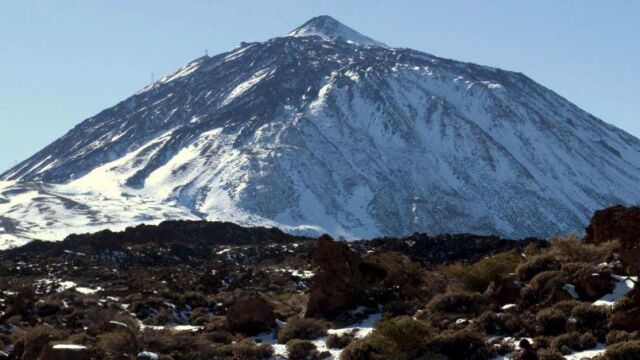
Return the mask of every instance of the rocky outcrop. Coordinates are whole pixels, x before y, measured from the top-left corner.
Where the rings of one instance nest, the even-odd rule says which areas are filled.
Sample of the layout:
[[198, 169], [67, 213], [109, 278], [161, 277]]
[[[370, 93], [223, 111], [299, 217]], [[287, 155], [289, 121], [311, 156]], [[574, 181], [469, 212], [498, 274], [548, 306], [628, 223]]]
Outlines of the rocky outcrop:
[[613, 240], [618, 240], [622, 243], [637, 242], [640, 240], [640, 207], [633, 207], [627, 208], [623, 206], [615, 206], [602, 210], [596, 211], [589, 225], [586, 230], [585, 242], [590, 243], [600, 243]]
[[640, 273], [640, 207], [633, 207], [616, 206], [595, 212], [590, 224], [586, 230], [585, 242], [595, 244], [615, 240], [619, 241], [621, 246], [620, 257], [622, 264], [630, 274], [635, 274]]
[[[309, 300], [305, 314], [308, 317], [316, 317], [331, 318], [337, 316], [342, 312], [358, 305], [361, 301], [366, 289], [365, 276], [363, 272], [363, 262], [345, 243], [335, 242], [329, 235], [323, 235], [318, 240], [318, 244], [313, 256], [314, 263], [320, 268], [313, 278], [310, 286]], [[372, 267], [369, 272], [375, 271]]]
[[[430, 298], [436, 290], [443, 288], [442, 280], [427, 272], [417, 263], [412, 261], [406, 256], [391, 252], [372, 254], [362, 259], [345, 242], [337, 242], [327, 235], [323, 235], [319, 238], [316, 250], [313, 255], [313, 261], [319, 269], [312, 279], [305, 316], [331, 319], [337, 317], [347, 310], [363, 305], [374, 305], [390, 303], [399, 298], [409, 298], [418, 301]], [[376, 303], [372, 303], [370, 299], [376, 299]]]

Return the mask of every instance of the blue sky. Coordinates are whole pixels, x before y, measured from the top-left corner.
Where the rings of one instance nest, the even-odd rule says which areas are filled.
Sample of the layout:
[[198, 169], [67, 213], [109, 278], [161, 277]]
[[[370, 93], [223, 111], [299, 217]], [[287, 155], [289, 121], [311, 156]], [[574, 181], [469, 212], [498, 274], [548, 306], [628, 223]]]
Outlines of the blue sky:
[[129, 96], [150, 82], [151, 72], [158, 78], [181, 67], [192, 59], [203, 55], [206, 49], [212, 54], [227, 51], [243, 41], [259, 41], [284, 34], [315, 15], [328, 14], [364, 34], [393, 46], [412, 48], [440, 56], [519, 71], [557, 92], [591, 113], [640, 137], [640, 1], [551, 0], [521, 1], [503, 0], [481, 1], [437, 1], [415, 0], [399, 1], [297, 0], [286, 1], [126, 0], [1, 0], [0, 5], [0, 172], [31, 155], [85, 119]]

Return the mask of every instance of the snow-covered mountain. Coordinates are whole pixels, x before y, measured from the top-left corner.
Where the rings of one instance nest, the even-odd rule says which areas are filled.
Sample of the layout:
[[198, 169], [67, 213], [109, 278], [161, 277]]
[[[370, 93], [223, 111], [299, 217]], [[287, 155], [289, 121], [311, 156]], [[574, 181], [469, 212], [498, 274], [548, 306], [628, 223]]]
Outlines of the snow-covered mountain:
[[311, 20], [287, 35], [259, 43], [245, 43], [230, 52], [198, 59], [116, 105], [79, 124], [61, 138], [1, 176], [0, 191], [0, 237], [8, 247], [34, 238], [59, 239], [68, 233], [115, 229], [142, 222], [153, 223], [169, 218], [199, 218], [231, 221], [239, 224], [276, 226], [292, 232], [323, 232], [350, 237], [452, 232], [494, 233], [510, 237], [545, 236], [582, 230], [593, 210], [607, 206], [640, 202], [640, 140], [598, 119], [520, 73], [450, 60], [408, 49], [393, 48], [366, 37], [325, 15]]

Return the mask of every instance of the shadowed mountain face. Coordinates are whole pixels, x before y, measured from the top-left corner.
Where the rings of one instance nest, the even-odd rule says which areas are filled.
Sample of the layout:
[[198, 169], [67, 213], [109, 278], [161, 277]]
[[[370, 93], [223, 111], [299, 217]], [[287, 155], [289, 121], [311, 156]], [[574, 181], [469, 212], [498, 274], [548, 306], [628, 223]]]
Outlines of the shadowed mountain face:
[[408, 234], [416, 231], [432, 233], [455, 232], [492, 233], [510, 237], [545, 236], [582, 230], [593, 210], [617, 203], [640, 202], [640, 140], [597, 119], [522, 74], [445, 59], [408, 49], [394, 49], [360, 34], [329, 17], [321, 15], [284, 36], [261, 43], [245, 43], [230, 52], [198, 59], [118, 104], [79, 124], [64, 136], [0, 177], [0, 237], [6, 245], [23, 243], [31, 238], [60, 239], [66, 234], [171, 219], [201, 219], [229, 221], [245, 225], [276, 226], [295, 233], [329, 233], [353, 238]]

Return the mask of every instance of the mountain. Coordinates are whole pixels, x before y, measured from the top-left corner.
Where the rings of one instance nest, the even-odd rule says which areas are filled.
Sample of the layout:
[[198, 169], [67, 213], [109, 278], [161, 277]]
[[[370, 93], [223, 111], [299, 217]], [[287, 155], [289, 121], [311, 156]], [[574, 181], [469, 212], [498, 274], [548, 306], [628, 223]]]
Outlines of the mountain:
[[445, 59], [409, 49], [392, 48], [360, 34], [328, 16], [315, 17], [286, 36], [255, 43], [244, 43], [231, 51], [211, 57], [199, 58], [114, 106], [86, 120], [30, 158], [0, 176], [0, 239], [4, 247], [17, 245], [35, 238], [57, 240], [70, 233], [122, 228], [139, 223], [157, 223], [166, 219], [200, 219], [228, 221], [243, 225], [276, 226], [293, 233], [310, 234], [325, 233], [352, 238], [428, 233], [470, 232], [515, 238], [581, 232], [593, 210], [615, 204], [640, 203], [640, 140], [592, 116], [550, 90], [519, 73]]

